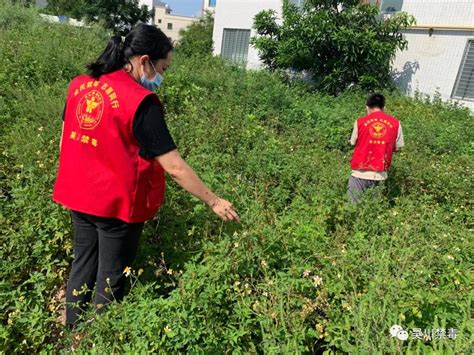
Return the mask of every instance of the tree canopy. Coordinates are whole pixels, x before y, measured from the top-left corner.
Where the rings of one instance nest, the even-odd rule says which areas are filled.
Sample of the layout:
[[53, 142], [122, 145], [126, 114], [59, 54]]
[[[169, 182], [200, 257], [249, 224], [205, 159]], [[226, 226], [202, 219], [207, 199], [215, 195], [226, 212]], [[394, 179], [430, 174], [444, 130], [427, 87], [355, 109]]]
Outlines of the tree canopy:
[[213, 36], [214, 19], [212, 13], [207, 12], [198, 20], [185, 29], [180, 31], [180, 39], [177, 46], [178, 50], [188, 56], [199, 55], [212, 55], [213, 45], [212, 34]]
[[140, 22], [146, 22], [151, 18], [152, 14], [144, 5], [140, 6], [137, 0], [78, 0], [74, 1], [62, 0], [49, 0], [46, 10], [55, 15], [65, 15], [91, 23], [99, 23], [104, 27], [111, 30], [115, 33], [124, 34], [134, 25]]
[[263, 11], [256, 15], [254, 25], [258, 35], [252, 39], [252, 44], [256, 47], [265, 65], [271, 69], [290, 69], [307, 72], [314, 82], [316, 88], [332, 94], [337, 94], [350, 87], [357, 87], [367, 90], [372, 90], [391, 86], [391, 63], [397, 51], [407, 48], [407, 42], [403, 37], [401, 31], [414, 23], [414, 18], [406, 13], [399, 13], [389, 16], [382, 16], [377, 7], [367, 4], [363, 4], [358, 0], [307, 0], [300, 8], [284, 0], [281, 19], [278, 18], [276, 12], [272, 10]]

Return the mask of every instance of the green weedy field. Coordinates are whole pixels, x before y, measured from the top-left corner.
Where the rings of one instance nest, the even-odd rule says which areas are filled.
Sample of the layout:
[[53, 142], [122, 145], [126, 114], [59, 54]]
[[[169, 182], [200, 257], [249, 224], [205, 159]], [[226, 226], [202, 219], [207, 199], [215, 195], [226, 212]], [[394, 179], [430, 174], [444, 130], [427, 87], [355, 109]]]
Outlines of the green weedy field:
[[[114, 304], [105, 313], [78, 330], [84, 338], [79, 342], [57, 322], [62, 308], [61, 293], [72, 256], [71, 222], [67, 212], [53, 203], [50, 198], [56, 171], [62, 112], [68, 81], [103, 49], [107, 35], [100, 30], [46, 24], [31, 10], [15, 8], [0, 0], [0, 17], [1, 227], [0, 353], [66, 352], [73, 344], [82, 353], [308, 353], [315, 352], [363, 354], [407, 353], [468, 354], [473, 350], [473, 325], [469, 321], [472, 295], [473, 161], [474, 119], [468, 110], [442, 103], [439, 99], [414, 99], [388, 93], [388, 112], [402, 119], [407, 147], [395, 159], [392, 173], [385, 186], [368, 195], [366, 201], [355, 209], [346, 202], [346, 183], [349, 172], [350, 148], [345, 144], [355, 119], [364, 113], [365, 93], [349, 92], [336, 98], [312, 93], [301, 85], [284, 83], [278, 76], [264, 72], [247, 72], [215, 58], [183, 58], [176, 53], [173, 69], [167, 74], [160, 96], [166, 106], [168, 123], [182, 154], [210, 186], [235, 204], [242, 216], [242, 225], [222, 224], [203, 205], [169, 182], [165, 206], [155, 219], [147, 224], [138, 259], [130, 277], [131, 292], [122, 304]], [[425, 340], [411, 338], [403, 342], [389, 336], [389, 328], [398, 323], [408, 331], [445, 329], [450, 338]]]

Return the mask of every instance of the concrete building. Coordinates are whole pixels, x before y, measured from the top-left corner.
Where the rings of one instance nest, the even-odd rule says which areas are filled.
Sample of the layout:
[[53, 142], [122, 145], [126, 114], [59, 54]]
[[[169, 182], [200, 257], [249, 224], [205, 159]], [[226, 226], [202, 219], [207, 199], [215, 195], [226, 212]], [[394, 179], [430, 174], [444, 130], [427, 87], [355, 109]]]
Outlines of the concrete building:
[[407, 94], [412, 95], [417, 92], [433, 95], [438, 92], [444, 100], [450, 99], [459, 101], [474, 110], [474, 0], [432, 0], [428, 1], [418, 0], [390, 0], [398, 4], [398, 8], [415, 16], [417, 24], [405, 32], [405, 37], [408, 41], [408, 49], [398, 53], [393, 64], [395, 80], [400, 88]]
[[198, 18], [194, 17], [181, 16], [173, 15], [170, 7], [166, 4], [162, 2], [158, 2], [154, 8], [154, 18], [153, 16], [154, 25], [161, 29], [174, 43], [180, 39], [179, 31], [186, 28], [194, 22], [198, 20]]
[[[432, 95], [439, 93], [443, 99], [458, 100], [474, 110], [474, 0], [360, 0], [379, 6], [382, 13], [389, 14], [404, 11], [415, 16], [418, 24], [405, 31], [404, 35], [408, 42], [408, 49], [397, 54], [393, 64], [395, 81], [405, 93], [412, 95], [416, 92]], [[257, 51], [249, 43], [250, 38], [256, 34], [253, 28], [253, 18], [259, 12], [266, 9], [272, 9], [281, 14], [282, 0], [218, 0], [215, 9], [215, 22], [213, 34], [214, 53], [240, 63], [245, 63], [248, 68], [259, 68], [261, 64]], [[300, 5], [305, 0], [292, 0], [295, 4]]]

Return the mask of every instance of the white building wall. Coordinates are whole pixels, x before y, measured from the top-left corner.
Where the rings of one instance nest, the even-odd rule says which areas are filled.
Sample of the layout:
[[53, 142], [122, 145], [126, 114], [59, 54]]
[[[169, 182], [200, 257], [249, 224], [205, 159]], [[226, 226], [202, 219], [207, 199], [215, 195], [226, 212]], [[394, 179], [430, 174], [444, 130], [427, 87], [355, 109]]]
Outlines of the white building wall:
[[[404, 0], [402, 10], [416, 17], [418, 28], [409, 29], [405, 32], [405, 36], [408, 41], [408, 49], [397, 54], [393, 64], [395, 79], [400, 88], [408, 94], [413, 95], [416, 91], [430, 95], [439, 93], [444, 100], [451, 99], [452, 94], [458, 73], [468, 41], [474, 39], [474, 0]], [[215, 55], [221, 54], [223, 32], [224, 28], [235, 29], [251, 29], [251, 37], [255, 35], [255, 31], [252, 27], [254, 15], [265, 9], [275, 9], [281, 15], [281, 0], [217, 0], [213, 38]], [[262, 66], [256, 49], [249, 46], [247, 68], [258, 68]], [[463, 104], [474, 109], [474, 101], [463, 100]], [[436, 28], [436, 26], [447, 27], [466, 27], [457, 29], [450, 29]], [[430, 35], [429, 26], [435, 27]]]
[[[276, 10], [278, 14], [281, 14], [281, 8], [282, 4], [281, 0], [217, 0], [215, 15], [213, 36], [214, 48], [214, 54], [218, 55], [221, 53], [222, 41], [224, 28], [233, 29], [244, 29], [251, 30], [250, 37], [255, 36], [255, 30], [252, 28], [254, 16], [259, 12], [266, 9], [271, 9]], [[252, 69], [260, 67], [261, 63], [256, 49], [250, 45], [248, 52], [248, 58], [247, 67]]]
[[448, 24], [455, 25], [466, 24], [464, 25], [474, 24], [474, 0], [404, 0], [402, 10], [416, 17], [418, 24]]
[[[451, 97], [468, 40], [474, 40], [474, 0], [404, 0], [403, 11], [412, 14], [417, 19], [417, 26], [424, 28], [415, 28], [406, 31], [405, 37], [408, 41], [408, 49], [397, 54], [393, 64], [396, 81], [400, 88], [408, 94], [413, 95], [416, 91], [430, 95], [439, 93], [443, 99], [447, 100]], [[462, 104], [474, 109], [474, 102], [465, 100]], [[436, 26], [445, 27], [466, 27], [466, 29], [450, 29], [436, 28]], [[433, 31], [429, 30], [429, 26], [433, 26]]]

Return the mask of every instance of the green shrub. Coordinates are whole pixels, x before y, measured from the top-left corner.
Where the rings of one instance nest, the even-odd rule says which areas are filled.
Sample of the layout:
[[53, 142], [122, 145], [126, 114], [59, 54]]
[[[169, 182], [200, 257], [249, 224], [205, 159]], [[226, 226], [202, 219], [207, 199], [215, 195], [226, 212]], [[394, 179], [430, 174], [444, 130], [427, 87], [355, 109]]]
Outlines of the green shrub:
[[212, 55], [213, 47], [213, 41], [212, 39], [214, 23], [213, 13], [207, 12], [200, 18], [185, 29], [180, 30], [180, 39], [177, 45], [177, 49], [181, 55], [188, 56], [205, 56]]
[[403, 12], [387, 17], [382, 16], [377, 7], [358, 0], [340, 0], [336, 1], [318, 0], [303, 1], [299, 7], [293, 1], [285, 0], [282, 4], [281, 16], [274, 10], [263, 10], [254, 17], [254, 25], [257, 35], [251, 41], [268, 69], [278, 69], [304, 71], [306, 76], [311, 78], [316, 89], [334, 95], [339, 94], [350, 88], [358, 88], [366, 91], [392, 87], [391, 70], [391, 63], [398, 51], [406, 49], [407, 41], [402, 35], [402, 31], [415, 23], [414, 17]]

